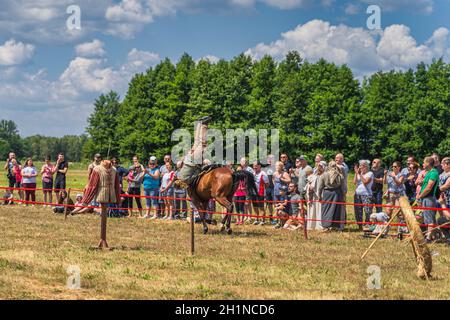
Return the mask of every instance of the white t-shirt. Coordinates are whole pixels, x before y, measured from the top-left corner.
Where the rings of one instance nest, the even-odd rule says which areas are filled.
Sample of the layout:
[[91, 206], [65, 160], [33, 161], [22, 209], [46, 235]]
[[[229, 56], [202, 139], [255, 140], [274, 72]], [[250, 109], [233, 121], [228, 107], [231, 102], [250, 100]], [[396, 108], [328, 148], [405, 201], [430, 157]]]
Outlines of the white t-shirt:
[[24, 167], [22, 171], [22, 183], [27, 183], [27, 184], [31, 183], [36, 183], [36, 177], [30, 177], [32, 178], [26, 177], [25, 176], [25, 175], [32, 174], [36, 174], [37, 172], [35, 167]]
[[[266, 183], [267, 185], [269, 183], [269, 179], [267, 175], [264, 171], [262, 171], [257, 174], [255, 174], [255, 181], [258, 191], [258, 192], [260, 195], [264, 195], [265, 187]], [[261, 191], [261, 186], [264, 189], [262, 190]], [[262, 185], [263, 183], [264, 185]]]
[[358, 179], [357, 182], [357, 186], [355, 192], [356, 195], [363, 196], [372, 196], [372, 187], [373, 183], [374, 175], [372, 171], [370, 171], [363, 175], [363, 176], [366, 180], [370, 178], [372, 180], [367, 184], [365, 186], [361, 179]]
[[172, 172], [167, 172], [163, 174], [161, 186], [162, 188], [166, 188], [168, 185], [170, 181], [174, 179], [175, 173], [174, 171], [170, 171]]

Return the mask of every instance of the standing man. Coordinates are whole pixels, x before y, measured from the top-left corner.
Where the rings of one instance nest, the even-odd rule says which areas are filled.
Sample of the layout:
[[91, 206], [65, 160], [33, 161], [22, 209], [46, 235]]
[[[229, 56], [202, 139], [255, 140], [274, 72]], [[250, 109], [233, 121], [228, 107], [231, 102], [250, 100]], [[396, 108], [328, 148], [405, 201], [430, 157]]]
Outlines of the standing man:
[[[423, 183], [421, 189], [419, 193], [416, 197], [417, 200], [420, 200], [423, 207], [432, 208], [436, 208], [437, 204], [437, 200], [436, 196], [439, 183], [439, 174], [435, 167], [434, 159], [431, 157], [425, 157], [423, 164], [423, 168], [426, 172]], [[436, 211], [432, 210], [424, 210], [423, 213], [424, 220], [424, 224], [428, 225], [427, 241], [431, 241], [431, 229], [433, 229], [433, 225], [436, 224]]]
[[100, 165], [102, 160], [102, 158], [100, 154], [98, 153], [94, 155], [94, 161], [89, 165], [88, 170], [88, 179], [91, 176], [92, 172], [95, 167]]
[[59, 199], [59, 195], [60, 191], [65, 191], [66, 187], [66, 176], [68, 169], [68, 162], [66, 161], [63, 153], [59, 153], [55, 167], [56, 176], [55, 179], [54, 191], [55, 193], [56, 199]]
[[[381, 160], [377, 158], [373, 160], [372, 165], [372, 169], [371, 169], [374, 175], [372, 187], [373, 199], [373, 203], [376, 205], [381, 205], [383, 200], [383, 186], [384, 174], [384, 170], [381, 165]], [[382, 207], [380, 206], [376, 206], [376, 210], [377, 214], [382, 212]]]
[[111, 163], [114, 168], [115, 168], [118, 175], [120, 188], [120, 193], [123, 194], [123, 178], [127, 176], [129, 172], [130, 171], [126, 169], [120, 165], [120, 161], [119, 158], [115, 157], [114, 156], [111, 160]]
[[306, 172], [308, 171], [312, 171], [313, 169], [308, 164], [304, 155], [302, 155], [296, 159], [296, 165], [299, 164], [298, 168], [294, 171], [294, 173], [298, 180], [298, 189], [297, 189], [300, 196], [300, 200], [306, 200], [306, 192], [305, 188], [307, 183], [307, 177]]
[[262, 218], [260, 222], [258, 217], [253, 225], [265, 225], [266, 212], [264, 208], [265, 192], [266, 189], [269, 185], [269, 180], [267, 174], [261, 170], [261, 165], [260, 161], [256, 161], [253, 165], [253, 167], [255, 174], [255, 181], [258, 191], [258, 195], [252, 197], [254, 211], [259, 218], [260, 209], [262, 212]]
[[284, 167], [284, 171], [288, 172], [290, 175], [291, 171], [289, 170], [293, 169], [293, 165], [292, 164], [289, 160], [288, 154], [284, 153], [280, 155], [280, 161], [283, 163]]
[[[344, 155], [340, 153], [335, 156], [335, 161], [338, 167], [340, 167], [344, 176], [344, 182], [342, 185], [342, 199], [339, 201], [346, 202], [347, 197], [348, 185], [348, 181], [349, 168], [344, 161]], [[341, 212], [340, 221], [342, 221], [340, 224], [339, 231], [343, 231], [345, 227], [346, 215], [346, 205], [342, 205], [341, 208]]]

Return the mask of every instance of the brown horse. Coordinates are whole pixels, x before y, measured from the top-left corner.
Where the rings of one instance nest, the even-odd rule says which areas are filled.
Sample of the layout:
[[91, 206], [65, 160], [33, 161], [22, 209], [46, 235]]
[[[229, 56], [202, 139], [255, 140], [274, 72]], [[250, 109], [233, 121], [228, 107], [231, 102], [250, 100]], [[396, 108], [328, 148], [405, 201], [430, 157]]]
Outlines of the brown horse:
[[228, 234], [232, 234], [231, 225], [231, 213], [233, 213], [233, 196], [239, 185], [239, 181], [246, 181], [247, 193], [250, 195], [257, 195], [258, 193], [255, 181], [253, 176], [250, 172], [243, 170], [234, 172], [227, 167], [218, 167], [213, 169], [201, 176], [197, 184], [193, 186], [192, 185], [188, 187], [188, 193], [199, 212], [201, 220], [203, 224], [203, 233], [205, 234], [209, 231], [205, 220], [205, 216], [208, 203], [210, 199], [214, 199], [225, 208], [227, 213], [222, 220], [221, 232], [225, 230], [225, 226]]

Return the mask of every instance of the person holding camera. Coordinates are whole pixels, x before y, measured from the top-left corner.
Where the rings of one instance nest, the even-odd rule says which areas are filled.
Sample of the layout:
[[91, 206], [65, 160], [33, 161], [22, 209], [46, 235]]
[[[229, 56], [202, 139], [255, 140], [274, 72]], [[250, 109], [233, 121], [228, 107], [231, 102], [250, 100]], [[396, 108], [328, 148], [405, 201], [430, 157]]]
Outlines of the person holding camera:
[[355, 172], [354, 182], [356, 186], [354, 197], [354, 201], [355, 205], [354, 208], [356, 219], [358, 224], [359, 230], [363, 230], [363, 211], [365, 214], [365, 221], [366, 223], [370, 222], [370, 217], [372, 213], [372, 205], [373, 193], [372, 189], [374, 178], [374, 174], [369, 169], [370, 161], [366, 160], [360, 160], [358, 164], [356, 164], [354, 168]]
[[16, 178], [13, 171], [14, 165], [12, 160], [15, 159], [17, 164], [20, 166], [21, 165], [19, 161], [16, 160], [16, 156], [14, 152], [10, 152], [6, 161], [4, 168], [7, 172], [7, 176], [9, 188], [11, 188], [10, 192], [13, 193], [12, 187], [13, 188], [14, 188], [16, 184]]
[[[392, 165], [392, 171], [385, 170], [384, 177], [384, 184], [387, 184], [388, 188], [387, 193], [387, 205], [394, 206], [400, 206], [399, 199], [400, 197], [406, 195], [405, 192], [406, 192], [404, 182], [405, 177], [401, 172], [401, 162], [395, 161]], [[390, 218], [394, 208], [388, 208], [389, 209], [386, 210]]]
[[133, 165], [129, 169], [129, 173], [127, 178], [128, 182], [128, 188], [127, 193], [131, 196], [129, 200], [129, 217], [133, 216], [132, 215], [133, 207], [133, 198], [135, 199], [139, 212], [139, 216], [142, 216], [142, 205], [140, 197], [141, 195], [141, 187], [145, 172], [145, 169], [143, 165], [139, 163], [139, 159], [138, 156], [133, 156]]

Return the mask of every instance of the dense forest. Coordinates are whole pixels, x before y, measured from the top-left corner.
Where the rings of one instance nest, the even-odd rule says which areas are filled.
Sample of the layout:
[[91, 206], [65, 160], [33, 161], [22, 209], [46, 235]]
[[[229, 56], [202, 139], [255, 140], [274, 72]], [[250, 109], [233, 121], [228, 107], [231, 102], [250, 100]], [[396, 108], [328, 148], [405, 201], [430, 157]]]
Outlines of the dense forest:
[[359, 82], [347, 65], [338, 66], [323, 60], [313, 63], [303, 60], [297, 52], [290, 52], [283, 61], [276, 62], [269, 55], [255, 62], [243, 53], [230, 61], [221, 60], [215, 64], [203, 59], [197, 63], [185, 53], [175, 65], [168, 58], [141, 74], [136, 74], [130, 82], [128, 91], [122, 102], [117, 92], [103, 94], [95, 100], [93, 112], [88, 120], [86, 135], [55, 138], [36, 136], [21, 139], [13, 122], [5, 121], [0, 122], [0, 153], [4, 158], [9, 149], [16, 150], [21, 156], [31, 156], [42, 159], [47, 153], [54, 154], [62, 150], [72, 162], [88, 158], [97, 152], [129, 158], [134, 153], [147, 158], [150, 154], [160, 157], [172, 148], [171, 135], [174, 129], [185, 127], [193, 130], [192, 122], [201, 115], [211, 115], [213, 119], [211, 127], [223, 130], [229, 128], [280, 129], [280, 149], [293, 157], [302, 153], [313, 159], [314, 153], [322, 153], [328, 158], [338, 152], [343, 152], [350, 163], [360, 158], [381, 157], [384, 161], [403, 160], [409, 153], [421, 157], [434, 151], [447, 156], [450, 150], [450, 66], [441, 59], [434, 61], [431, 65], [419, 64], [414, 70], [379, 72]]

